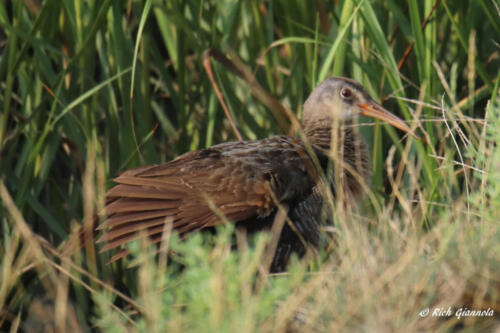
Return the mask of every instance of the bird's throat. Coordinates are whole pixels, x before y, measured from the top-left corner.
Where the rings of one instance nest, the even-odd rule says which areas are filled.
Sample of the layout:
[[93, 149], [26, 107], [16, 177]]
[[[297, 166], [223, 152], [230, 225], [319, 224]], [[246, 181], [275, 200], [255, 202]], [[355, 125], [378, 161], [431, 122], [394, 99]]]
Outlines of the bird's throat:
[[363, 185], [367, 185], [371, 176], [368, 150], [366, 144], [356, 128], [347, 124], [339, 124], [339, 126], [328, 121], [316, 123], [312, 126], [305, 124], [304, 128], [304, 132], [310, 144], [321, 154], [328, 157], [328, 159], [334, 166], [332, 178], [341, 183], [338, 187], [344, 188], [352, 201], [356, 202], [360, 199], [363, 192]]

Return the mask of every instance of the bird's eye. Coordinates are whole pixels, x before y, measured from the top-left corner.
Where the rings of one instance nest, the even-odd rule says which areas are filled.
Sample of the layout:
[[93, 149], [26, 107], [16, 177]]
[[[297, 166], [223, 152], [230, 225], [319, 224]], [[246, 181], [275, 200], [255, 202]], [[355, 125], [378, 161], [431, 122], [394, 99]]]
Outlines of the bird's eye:
[[346, 99], [350, 99], [352, 96], [352, 92], [351, 90], [347, 88], [343, 88], [340, 93], [342, 98]]

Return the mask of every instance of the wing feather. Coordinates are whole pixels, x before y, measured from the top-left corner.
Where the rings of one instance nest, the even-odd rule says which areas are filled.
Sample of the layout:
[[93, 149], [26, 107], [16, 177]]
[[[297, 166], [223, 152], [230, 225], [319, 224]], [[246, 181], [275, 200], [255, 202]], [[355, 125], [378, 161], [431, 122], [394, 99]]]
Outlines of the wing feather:
[[[310, 159], [301, 143], [293, 138], [281, 136], [263, 140], [221, 144], [208, 149], [187, 153], [168, 163], [128, 170], [114, 180], [118, 184], [107, 192], [106, 220], [97, 228], [105, 231], [98, 242], [106, 242], [101, 251], [106, 251], [117, 248], [126, 243], [146, 235], [155, 242], [159, 242], [166, 223], [172, 223], [173, 228], [182, 234], [217, 225], [226, 219], [235, 222], [267, 216], [275, 210], [278, 201], [285, 201], [309, 194], [318, 177]], [[120, 258], [126, 254], [122, 251], [114, 256], [112, 260]]]
[[114, 198], [115, 200], [109, 203], [106, 207], [106, 212], [107, 216], [111, 216], [114, 214], [146, 211], [155, 210], [162, 210], [164, 209], [178, 207], [181, 201], [177, 200], [160, 200], [152, 199], [130, 198], [120, 198], [118, 199]]

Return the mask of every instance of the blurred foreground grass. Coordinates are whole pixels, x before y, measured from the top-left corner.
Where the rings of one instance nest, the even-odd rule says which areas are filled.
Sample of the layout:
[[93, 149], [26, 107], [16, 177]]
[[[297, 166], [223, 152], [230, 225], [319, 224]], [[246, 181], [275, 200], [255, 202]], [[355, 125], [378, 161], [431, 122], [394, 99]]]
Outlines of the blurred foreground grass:
[[[396, 1], [196, 1], [100, 1], [0, 1], [0, 167], [1, 173], [0, 330], [73, 330], [201, 332], [300, 331], [448, 331], [456, 329], [472, 332], [498, 330], [496, 318], [418, 316], [421, 310], [443, 308], [493, 309], [497, 317], [500, 310], [500, 104], [498, 97], [499, 74], [500, 12], [497, 0], [462, 1], [410, 0], [405, 6]], [[263, 89], [300, 116], [300, 105], [318, 82], [330, 75], [346, 75], [359, 81], [388, 108], [403, 117], [425, 137], [425, 141], [401, 140], [395, 130], [361, 118], [361, 130], [370, 147], [373, 167], [372, 189], [354, 220], [340, 222], [328, 231], [335, 233], [337, 242], [329, 254], [310, 263], [294, 263], [288, 275], [268, 276], [258, 270], [266, 239], [264, 234], [248, 249], [240, 244], [238, 251], [230, 251], [231, 227], [222, 228], [215, 238], [199, 235], [182, 242], [166, 236], [173, 258], [154, 260], [143, 243], [133, 244], [135, 258], [106, 266], [107, 255], [96, 255], [91, 248], [73, 261], [63, 260], [47, 249], [39, 235], [55, 246], [67, 238], [73, 226], [91, 217], [102, 206], [109, 179], [130, 167], [167, 161], [184, 152], [235, 139], [202, 65], [202, 53], [211, 47], [220, 50], [235, 61], [238, 56]], [[212, 60], [216, 78], [235, 123], [246, 140], [284, 132], [273, 110], [268, 109], [251, 92], [251, 81], [239, 79], [225, 67]]]

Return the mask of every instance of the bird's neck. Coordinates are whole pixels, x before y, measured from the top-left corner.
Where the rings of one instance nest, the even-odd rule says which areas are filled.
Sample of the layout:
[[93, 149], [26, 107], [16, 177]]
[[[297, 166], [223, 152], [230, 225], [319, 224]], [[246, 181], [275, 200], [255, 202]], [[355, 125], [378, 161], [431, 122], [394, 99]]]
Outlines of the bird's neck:
[[322, 120], [324, 121], [308, 122], [304, 122], [304, 133], [309, 141], [310, 144], [317, 148], [319, 148], [322, 150], [329, 151], [331, 146], [332, 138], [332, 122], [329, 120]]
[[[361, 183], [369, 184], [370, 174], [371, 176], [368, 150], [366, 144], [363, 139], [355, 128], [346, 124], [333, 124], [329, 120], [310, 123], [304, 123], [304, 132], [309, 142], [315, 149], [318, 153], [335, 160], [334, 166], [339, 168], [343, 171], [341, 175], [346, 186], [345, 187], [354, 201], [358, 201], [361, 196], [363, 187]], [[344, 149], [337, 149], [340, 147]]]

